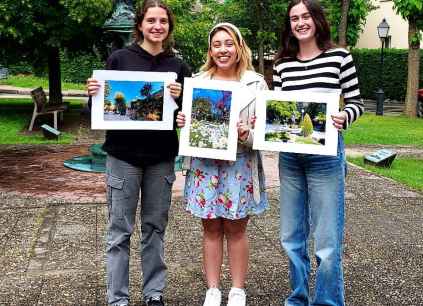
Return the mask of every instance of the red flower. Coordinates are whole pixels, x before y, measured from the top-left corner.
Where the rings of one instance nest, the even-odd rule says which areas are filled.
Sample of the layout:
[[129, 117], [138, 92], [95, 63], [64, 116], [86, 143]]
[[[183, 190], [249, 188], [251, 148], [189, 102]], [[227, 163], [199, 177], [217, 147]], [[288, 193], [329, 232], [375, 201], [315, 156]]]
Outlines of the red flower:
[[247, 192], [252, 194], [253, 192], [253, 185], [251, 181], [248, 185], [247, 183], [246, 190]]

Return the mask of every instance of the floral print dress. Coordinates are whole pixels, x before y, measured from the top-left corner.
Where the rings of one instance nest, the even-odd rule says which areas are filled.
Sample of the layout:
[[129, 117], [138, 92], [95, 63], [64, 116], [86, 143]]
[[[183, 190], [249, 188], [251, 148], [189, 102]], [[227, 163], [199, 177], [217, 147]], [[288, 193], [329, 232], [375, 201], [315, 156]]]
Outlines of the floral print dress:
[[[205, 219], [221, 218], [232, 219], [231, 220], [244, 218], [251, 214], [261, 214], [268, 206], [267, 196], [264, 190], [260, 190], [260, 200], [257, 204], [253, 195], [253, 182], [251, 166], [252, 162], [251, 158], [253, 154], [258, 154], [258, 152], [253, 152], [238, 153], [236, 161], [229, 161], [200, 158], [191, 158], [191, 166], [187, 173], [185, 187], [185, 197], [187, 211], [198, 217]], [[264, 177], [259, 175], [260, 186], [264, 186]]]

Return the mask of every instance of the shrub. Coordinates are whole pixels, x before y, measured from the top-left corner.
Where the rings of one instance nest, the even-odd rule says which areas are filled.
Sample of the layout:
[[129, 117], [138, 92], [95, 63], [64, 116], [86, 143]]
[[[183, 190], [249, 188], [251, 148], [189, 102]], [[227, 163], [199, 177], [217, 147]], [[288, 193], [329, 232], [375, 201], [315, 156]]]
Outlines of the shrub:
[[[366, 99], [375, 99], [374, 91], [379, 87], [379, 81], [383, 81], [382, 87], [385, 93], [385, 97], [393, 100], [404, 101], [406, 95], [408, 56], [408, 49], [384, 49], [384, 54], [383, 73], [381, 74], [381, 68], [380, 61], [381, 53], [380, 49], [354, 49], [351, 51], [357, 69], [361, 95]], [[420, 49], [420, 84], [419, 88], [423, 88], [423, 51]]]
[[310, 136], [313, 132], [313, 124], [311, 119], [309, 115], [309, 114], [306, 113], [304, 116], [303, 122], [302, 125], [302, 129], [304, 136], [305, 137], [306, 137]]

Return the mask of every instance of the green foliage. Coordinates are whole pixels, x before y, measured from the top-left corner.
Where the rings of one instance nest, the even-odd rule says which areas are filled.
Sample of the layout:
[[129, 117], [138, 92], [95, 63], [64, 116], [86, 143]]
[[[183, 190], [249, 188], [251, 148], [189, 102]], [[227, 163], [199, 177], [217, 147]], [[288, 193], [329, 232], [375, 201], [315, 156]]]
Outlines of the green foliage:
[[[61, 52], [61, 76], [63, 82], [84, 83], [91, 74], [93, 69], [104, 69], [104, 63], [95, 55], [91, 53], [81, 53]], [[34, 68], [28, 58], [21, 59], [16, 62], [12, 55], [0, 59], [0, 64], [8, 68], [11, 75], [30, 74], [35, 74], [40, 77], [44, 78], [48, 77], [48, 72], [45, 66]], [[84, 89], [81, 85], [78, 89]], [[67, 86], [66, 84], [62, 84], [63, 86]], [[33, 85], [29, 86], [33, 88]]]
[[267, 111], [269, 112], [268, 116], [268, 119], [273, 120], [273, 118], [269, 118], [269, 115], [270, 117], [274, 114], [277, 118], [274, 119], [279, 119], [280, 121], [284, 121], [289, 119], [294, 113], [297, 119], [299, 115], [299, 113], [297, 110], [296, 102], [282, 103], [279, 101], [273, 100], [269, 100], [271, 101], [267, 101]]
[[[374, 8], [370, 0], [351, 0], [350, 3], [347, 22], [348, 22], [347, 31], [347, 44], [350, 46], [355, 46], [362, 31], [366, 22], [366, 18], [370, 11], [374, 9]], [[327, 17], [331, 27], [331, 36], [334, 41], [338, 41], [338, 29], [341, 18], [341, 0], [323, 0], [322, 3], [326, 9]]]
[[207, 37], [210, 30], [214, 24], [215, 18], [215, 14], [217, 3], [214, 1], [201, 1], [204, 3], [200, 6], [195, 4], [195, 2], [190, 0], [170, 0], [167, 1], [176, 17], [176, 25], [174, 33], [175, 45], [175, 49], [179, 51], [182, 57], [190, 66], [195, 73], [205, 62], [208, 45]]
[[61, 58], [61, 71], [62, 81], [68, 82], [85, 83], [86, 79], [91, 76], [93, 69], [104, 69], [104, 64], [96, 55], [87, 53], [78, 53], [74, 54], [70, 53], [62, 53]]
[[390, 145], [407, 145], [415, 147], [423, 148], [423, 120], [420, 118], [411, 118], [403, 116], [377, 116], [370, 114], [365, 114], [344, 133], [344, 136], [346, 144], [360, 144], [367, 145], [371, 144]]
[[423, 176], [420, 174], [423, 173], [423, 161], [420, 159], [405, 158], [401, 157], [395, 159], [391, 167], [392, 168], [383, 168], [370, 165], [364, 164], [363, 157], [348, 157], [347, 160], [374, 173], [387, 177], [391, 178], [406, 185], [410, 187], [418, 190], [423, 191]]
[[[415, 21], [418, 29], [423, 30], [423, 0], [393, 0], [395, 10], [399, 14], [405, 19], [411, 21]], [[418, 47], [422, 38], [421, 33], [417, 32], [411, 39], [411, 44]]]
[[212, 107], [210, 101], [206, 99], [200, 98], [198, 98], [193, 101], [192, 113], [192, 117], [195, 118], [200, 121], [201, 120], [211, 120], [212, 118], [211, 113], [211, 109]]
[[283, 26], [283, 21], [285, 16], [288, 3], [287, 1], [265, 0], [226, 0], [219, 8], [216, 14], [218, 21], [226, 21], [231, 22], [239, 27], [248, 45], [252, 50], [254, 55], [258, 53], [259, 44], [263, 43], [265, 53], [270, 52], [279, 48], [279, 36]]
[[[363, 98], [374, 99], [374, 92], [379, 86], [380, 77], [383, 79], [383, 89], [385, 93], [385, 97], [393, 100], [404, 101], [406, 93], [407, 79], [408, 50], [404, 49], [384, 49], [384, 55], [383, 74], [380, 73], [380, 49], [354, 49], [351, 51], [357, 68], [361, 94]], [[423, 60], [420, 60], [420, 83], [419, 88], [423, 88]], [[420, 58], [423, 59], [423, 50], [420, 50]]]
[[311, 119], [309, 115], [309, 114], [306, 113], [304, 116], [302, 124], [302, 131], [304, 135], [304, 137], [306, 137], [310, 136], [313, 132], [313, 124]]

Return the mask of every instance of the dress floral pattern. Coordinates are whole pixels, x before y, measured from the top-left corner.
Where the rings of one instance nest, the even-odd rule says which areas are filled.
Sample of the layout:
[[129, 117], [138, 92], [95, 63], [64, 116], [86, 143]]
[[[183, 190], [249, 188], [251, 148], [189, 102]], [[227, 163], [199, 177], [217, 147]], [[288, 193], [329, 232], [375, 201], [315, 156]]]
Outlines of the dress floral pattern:
[[[228, 219], [239, 219], [244, 218], [251, 214], [259, 214], [266, 210], [268, 206], [267, 194], [261, 189], [259, 203], [256, 203], [253, 196], [253, 184], [251, 164], [251, 153], [242, 153], [237, 155], [237, 161], [228, 161], [200, 158], [191, 158], [191, 165], [190, 169], [187, 173], [185, 187], [185, 197], [187, 211], [198, 217], [205, 219], [210, 219], [222, 217]], [[263, 177], [260, 175], [261, 186], [264, 186]]]

